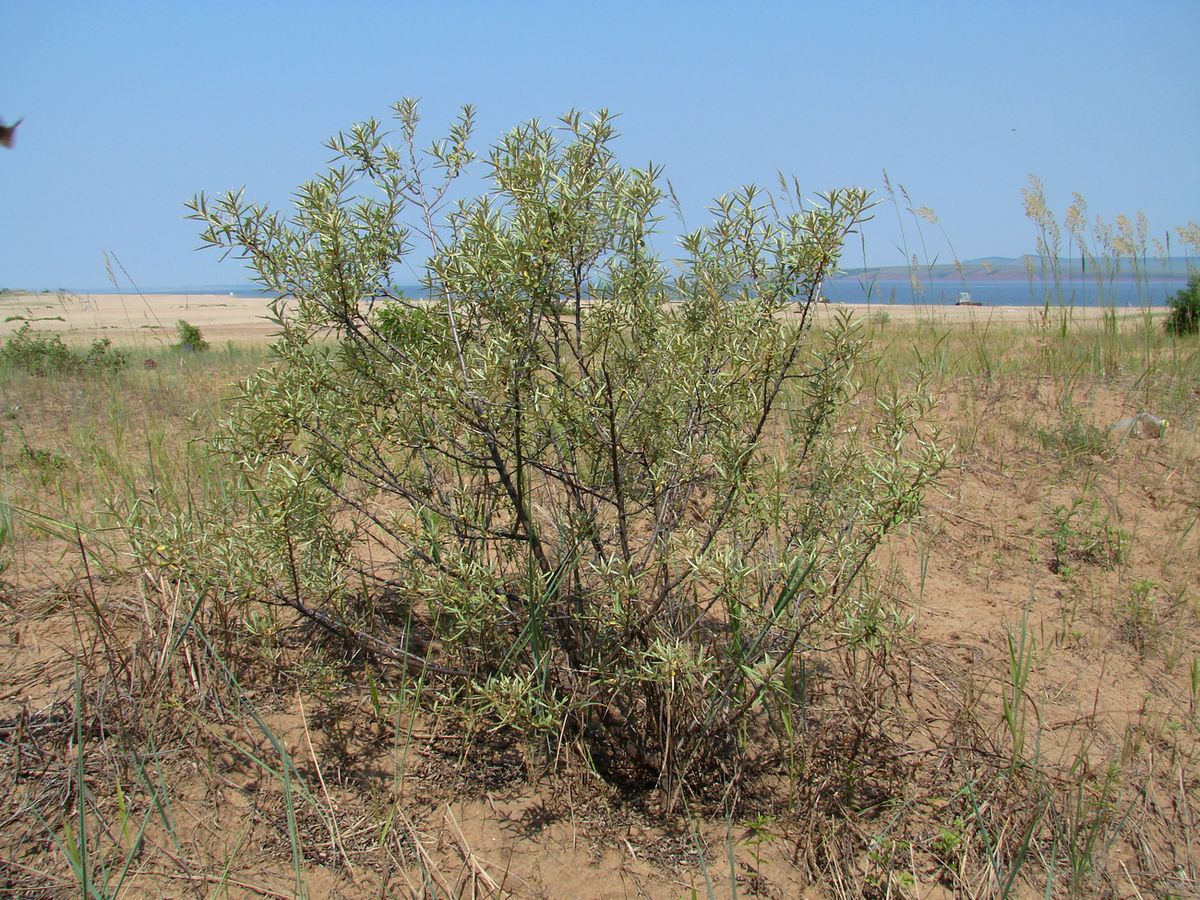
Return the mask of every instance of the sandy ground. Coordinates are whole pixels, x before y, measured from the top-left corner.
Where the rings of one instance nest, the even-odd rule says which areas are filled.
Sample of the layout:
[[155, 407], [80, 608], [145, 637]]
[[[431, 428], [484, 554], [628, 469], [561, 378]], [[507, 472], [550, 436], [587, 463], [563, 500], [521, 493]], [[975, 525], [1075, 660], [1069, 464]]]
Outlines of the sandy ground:
[[89, 341], [98, 337], [108, 337], [116, 343], [153, 345], [175, 341], [175, 323], [183, 318], [200, 328], [208, 340], [256, 342], [268, 339], [278, 328], [267, 319], [270, 313], [268, 300], [217, 294], [81, 295], [62, 293], [0, 294], [0, 338], [16, 332], [27, 320], [36, 330], [61, 334], [66, 339]]
[[[489, 896], [481, 871], [519, 897], [635, 897], [730, 896], [733, 876], [741, 896], [808, 897], [865, 892], [933, 898], [986, 895], [991, 889], [990, 847], [975, 824], [987, 815], [963, 786], [983, 785], [1007, 749], [1001, 700], [1012, 678], [1011, 640], [1030, 629], [1030, 682], [1023, 688], [1036, 757], [1066, 798], [1062, 821], [1095, 839], [1102, 880], [1084, 880], [1080, 894], [1114, 896], [1198, 896], [1197, 695], [1192, 675], [1200, 659], [1200, 547], [1195, 526], [1200, 497], [1199, 381], [1177, 360], [1148, 377], [1095, 377], [1048, 369], [935, 379], [939, 422], [959, 448], [911, 531], [894, 533], [879, 553], [879, 593], [913, 621], [913, 639], [898, 642], [892, 670], [901, 681], [849, 710], [894, 729], [851, 768], [871, 806], [843, 813], [841, 795], [805, 810], [774, 777], [746, 782], [754, 800], [731, 822], [714, 812], [668, 818], [650, 801], [570, 771], [545, 779], [511, 746], [457, 738], [422, 718], [407, 733], [370, 711], [358, 680], [335, 692], [291, 697], [291, 680], [254, 682], [254, 700], [318, 801], [296, 805], [309, 896], [420, 896], [422, 879], [437, 880], [442, 896]], [[118, 577], [85, 579], [70, 545], [22, 524], [0, 577], [0, 894], [66, 897], [74, 884], [58, 839], [77, 761], [71, 712], [79, 659], [98, 659], [98, 643], [80, 624], [79, 602], [90, 596], [132, 648], [151, 648], [180, 594]], [[165, 833], [127, 763], [116, 720], [88, 736], [85, 758], [98, 821], [120, 822], [116, 797], [135, 811], [129, 835], [145, 820], [147, 840], [125, 890], [129, 895], [170, 896], [228, 891], [231, 896], [293, 896], [295, 887], [283, 794], [260, 762], [276, 751], [248, 720], [211, 721], [191, 683], [177, 682], [166, 705], [157, 694], [149, 710], [180, 710], [186, 739], [155, 763], [154, 784], [167, 783], [175, 831]], [[206, 379], [168, 378], [165, 365], [114, 406], [110, 385], [98, 380], [13, 379], [0, 398], [0, 463], [6, 494], [53, 504], [58, 496], [102, 496], [112, 472], [144, 472], [150, 427], [187, 440], [194, 411], [225, 389], [218, 372]], [[170, 341], [178, 317], [199, 325], [210, 339], [256, 340], [271, 332], [265, 301], [225, 296], [100, 297], [92, 303], [50, 295], [0, 296], [0, 319], [21, 315], [76, 342], [104, 334], [120, 343]], [[1173, 396], [1172, 426], [1161, 440], [1116, 440], [1106, 453], [1063, 456], [1063, 436], [1078, 432], [1071, 415], [1101, 426]], [[1024, 324], [1038, 312], [1028, 307], [957, 309], [877, 305], [893, 324], [931, 316], [948, 322]], [[812, 727], [812, 796], [840, 772], [838, 732]], [[866, 693], [831, 678], [812, 722], [833, 721]], [[998, 832], [1009, 841], [1037, 800], [996, 793]], [[1043, 896], [1041, 861], [1054, 856], [1046, 841], [1020, 877], [1015, 896]], [[91, 844], [120, 863], [114, 828]], [[1120, 562], [1095, 553], [1124, 532]], [[88, 677], [83, 689], [101, 694], [104, 682]], [[1065, 894], [1068, 864], [1055, 856]], [[0, 341], [22, 323], [0, 323]], [[756, 836], [751, 820], [771, 826]]]
[[[259, 342], [267, 340], [277, 329], [271, 321], [268, 299], [216, 294], [80, 295], [64, 293], [0, 294], [0, 339], [14, 332], [27, 320], [37, 330], [62, 334], [64, 338], [85, 341], [108, 336], [114, 343], [151, 345], [175, 340], [175, 323], [181, 318], [200, 328], [209, 341]], [[864, 315], [886, 315], [888, 322], [910, 322], [920, 319], [951, 323], [1032, 323], [1041, 309], [1027, 306], [954, 307], [904, 304], [848, 304], [832, 303], [820, 306], [822, 318], [841, 308], [850, 308]], [[1095, 308], [1078, 308], [1072, 313], [1078, 322], [1099, 319], [1102, 310]], [[1139, 309], [1117, 311], [1121, 317], [1142, 315]]]

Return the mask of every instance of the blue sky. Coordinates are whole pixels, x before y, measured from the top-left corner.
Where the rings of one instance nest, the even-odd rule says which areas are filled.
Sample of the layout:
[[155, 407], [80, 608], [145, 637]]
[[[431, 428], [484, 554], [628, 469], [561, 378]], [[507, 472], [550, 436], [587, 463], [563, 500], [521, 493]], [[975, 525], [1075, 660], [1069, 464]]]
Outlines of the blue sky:
[[[143, 288], [244, 282], [239, 264], [197, 250], [197, 225], [183, 219], [183, 201], [200, 189], [211, 193], [245, 185], [249, 197], [285, 206], [293, 188], [328, 162], [325, 138], [408, 94], [421, 97], [430, 139], [465, 101], [479, 107], [479, 148], [519, 121], [605, 106], [621, 114], [620, 156], [627, 164], [664, 163], [692, 227], [702, 222], [707, 199], [747, 182], [773, 184], [776, 169], [796, 176], [807, 193], [847, 183], [880, 189], [882, 170], [907, 187], [915, 202], [935, 209], [960, 258], [1032, 252], [1034, 232], [1022, 215], [1021, 190], [1030, 172], [1038, 173], [1060, 214], [1078, 190], [1104, 218], [1145, 210], [1153, 234], [1200, 217], [1200, 100], [1193, 78], [1200, 2], [1103, 3], [517, 3], [27, 2], [0, 0], [6, 64], [0, 83], [0, 117], [25, 117], [14, 148], [0, 152], [0, 286], [85, 289], [105, 287], [104, 252], [113, 253]], [[869, 263], [901, 263], [894, 213], [886, 207], [866, 231]], [[950, 261], [940, 236], [928, 249]], [[861, 264], [857, 248], [843, 264]]]

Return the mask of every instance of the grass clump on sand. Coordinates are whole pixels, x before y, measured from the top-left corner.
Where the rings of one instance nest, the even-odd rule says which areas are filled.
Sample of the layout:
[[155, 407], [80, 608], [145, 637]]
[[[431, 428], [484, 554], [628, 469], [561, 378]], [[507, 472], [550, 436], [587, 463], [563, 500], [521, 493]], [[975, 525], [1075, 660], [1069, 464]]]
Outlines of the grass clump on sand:
[[1102, 458], [1110, 453], [1112, 448], [1112, 441], [1108, 431], [1084, 420], [1079, 410], [1071, 410], [1063, 420], [1037, 429], [1038, 440], [1047, 448], [1058, 451], [1067, 463], [1076, 463], [1097, 457]]

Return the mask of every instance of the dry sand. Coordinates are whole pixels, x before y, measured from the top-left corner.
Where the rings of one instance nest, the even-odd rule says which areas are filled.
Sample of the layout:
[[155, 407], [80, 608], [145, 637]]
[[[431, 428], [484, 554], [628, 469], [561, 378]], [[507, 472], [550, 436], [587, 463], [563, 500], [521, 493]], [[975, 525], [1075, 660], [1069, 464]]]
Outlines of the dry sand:
[[215, 294], [81, 295], [62, 293], [18, 294], [0, 294], [0, 338], [11, 334], [28, 321], [35, 330], [57, 333], [67, 340], [89, 341], [99, 337], [108, 337], [118, 344], [154, 345], [174, 342], [176, 321], [184, 319], [200, 328], [208, 340], [254, 342], [264, 341], [278, 329], [268, 318], [270, 312], [268, 299]]
[[[771, 826], [760, 833], [701, 809], [693, 820], [660, 816], [653, 803], [576, 771], [542, 776], [532, 754], [476, 735], [462, 742], [423, 718], [410, 721], [411, 755], [351, 689], [304, 696], [308, 711], [262, 681], [265, 723], [296, 756], [308, 790], [325, 764], [333, 799], [296, 807], [310, 895], [415, 894], [414, 882], [437, 877], [449, 897], [476, 889], [480, 870], [520, 896], [676, 896], [714, 891], [729, 897], [731, 868], [743, 895], [777, 897], [892, 890], [892, 869], [913, 879], [903, 891], [926, 897], [983, 894], [994, 883], [979, 835], [985, 814], [961, 785], [1002, 783], [982, 761], [1006, 752], [1002, 713], [1014, 635], [1031, 635], [1027, 709], [1036, 765], [1069, 805], [1039, 808], [1056, 838], [1060, 821], [1100, 834], [1092, 893], [1193, 896], [1200, 855], [1195, 840], [1195, 693], [1188, 664], [1200, 647], [1194, 601], [1200, 581], [1195, 524], [1200, 453], [1192, 400], [1180, 400], [1179, 416], [1163, 440], [1119, 441], [1103, 457], [1068, 460], [1039, 437], [1039, 425], [1067, 427], [1067, 410], [1085, 410], [1088, 422], [1109, 423], [1167, 392], [1158, 380], [1036, 372], [940, 379], [938, 421], [962, 443], [912, 531], [894, 533], [879, 553], [880, 595], [914, 618], [914, 631], [892, 650], [896, 687], [814, 694], [812, 771], [796, 782], [809, 807], [789, 795], [784, 775], [747, 776], [746, 813]], [[77, 576], [71, 546], [22, 526], [0, 589], [0, 722], [9, 722], [0, 754], [0, 885], [30, 897], [51, 878], [66, 890], [72, 872], [49, 831], [28, 810], [60, 811], [72, 783], [71, 707], [75, 674], [89, 657], [74, 600], [89, 596], [134, 644], [147, 595], [128, 580]], [[163, 755], [157, 779], [171, 784], [172, 840], [152, 816], [127, 893], [170, 896], [226, 882], [237, 896], [291, 896], [295, 890], [282, 794], [247, 753], [269, 760], [273, 749], [247, 721], [210, 722], [202, 708], [189, 714], [180, 752]], [[105, 470], [81, 447], [117, 448], [107, 385], [86, 381], [66, 392], [53, 382], [22, 378], [5, 399], [11, 435], [0, 458], [18, 496], [49, 497]], [[258, 340], [272, 331], [264, 300], [223, 296], [99, 297], [93, 304], [54, 295], [0, 296], [0, 320], [17, 314], [79, 342], [103, 334], [121, 343], [171, 341], [174, 321], [185, 317], [212, 339]], [[214, 378], [177, 380], [128, 400], [131, 429], [148, 420], [171, 435], [188, 435], [190, 412], [225, 388]], [[1029, 307], [945, 308], [880, 305], [857, 308], [899, 323], [930, 316], [949, 323], [1027, 322], [1039, 312]], [[97, 812], [118, 821], [113, 783], [125, 752], [97, 728], [86, 759]], [[1095, 529], [1128, 537], [1120, 563], [1074, 556], [1060, 569], [1058, 540], [1082, 541]], [[844, 771], [838, 758], [841, 703], [870, 719], [866, 749]], [[995, 815], [1010, 836], [1043, 799], [1032, 789]], [[390, 833], [408, 869], [399, 871], [380, 838], [381, 798], [400, 812]], [[842, 777], [875, 805], [843, 813]], [[1032, 897], [1041, 872], [1032, 853], [1015, 893]], [[1148, 585], [1144, 608], [1129, 605], [1137, 584]], [[378, 786], [402, 772], [401, 796]], [[137, 439], [124, 466], [143, 466]], [[820, 870], [829, 878], [805, 889], [802, 880]], [[326, 842], [327, 828], [340, 822], [343, 836]], [[147, 793], [136, 785], [128, 796], [145, 806]], [[114, 849], [108, 835], [98, 835], [99, 853]], [[0, 341], [22, 323], [0, 323]], [[323, 845], [336, 842], [347, 866]]]
[[[156, 345], [175, 341], [175, 323], [181, 318], [200, 328], [209, 341], [264, 342], [278, 329], [271, 321], [268, 298], [213, 294], [83, 295], [64, 293], [17, 293], [0, 295], [0, 339], [15, 332], [26, 320], [37, 330], [61, 334], [67, 340], [89, 341], [99, 337], [109, 337], [114, 343]], [[960, 307], [899, 304], [850, 304], [830, 303], [819, 306], [822, 319], [839, 309], [849, 308], [861, 314], [886, 315], [889, 322], [911, 322], [919, 319], [950, 323], [1033, 323], [1040, 312], [1039, 307], [1021, 306]], [[1078, 308], [1072, 313], [1077, 321], [1097, 320], [1102, 312], [1097, 308]], [[1141, 316], [1141, 309], [1119, 310], [1118, 316]]]

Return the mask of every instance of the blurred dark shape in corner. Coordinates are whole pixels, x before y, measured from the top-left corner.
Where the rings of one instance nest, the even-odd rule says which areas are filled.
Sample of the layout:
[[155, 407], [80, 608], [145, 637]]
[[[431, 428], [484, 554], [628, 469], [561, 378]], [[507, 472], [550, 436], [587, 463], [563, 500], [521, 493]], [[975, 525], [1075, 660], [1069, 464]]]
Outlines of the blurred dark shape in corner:
[[10, 126], [4, 125], [2, 120], [0, 120], [0, 146], [11, 148], [13, 147], [17, 129], [23, 121], [22, 117]]

